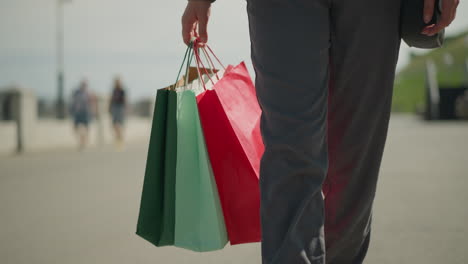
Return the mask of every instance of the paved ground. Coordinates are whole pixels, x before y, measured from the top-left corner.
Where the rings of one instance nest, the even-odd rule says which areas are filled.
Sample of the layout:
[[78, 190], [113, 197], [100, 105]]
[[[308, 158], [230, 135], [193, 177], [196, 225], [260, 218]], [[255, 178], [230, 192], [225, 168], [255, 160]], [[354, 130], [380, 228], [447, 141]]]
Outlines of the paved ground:
[[[229, 247], [222, 251], [200, 254], [174, 248], [156, 248], [134, 235], [146, 154], [145, 142], [128, 147], [125, 152], [117, 152], [110, 148], [89, 150], [82, 153], [67, 151], [31, 154], [17, 157], [0, 157], [0, 263], [5, 264], [128, 264], [132, 263], [193, 264], [236, 263], [249, 264], [260, 263], [258, 244]], [[409, 116], [398, 116], [393, 118], [376, 200], [372, 243], [366, 264], [468, 264], [468, 123], [439, 122], [435, 123], [425, 123]]]

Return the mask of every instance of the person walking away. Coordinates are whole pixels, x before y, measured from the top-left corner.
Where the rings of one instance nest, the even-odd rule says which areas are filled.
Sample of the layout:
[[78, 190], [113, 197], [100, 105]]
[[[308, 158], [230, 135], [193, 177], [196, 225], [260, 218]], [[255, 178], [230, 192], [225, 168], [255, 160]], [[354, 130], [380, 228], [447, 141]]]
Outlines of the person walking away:
[[122, 148], [124, 143], [123, 134], [123, 127], [125, 119], [127, 104], [126, 93], [121, 81], [120, 77], [116, 77], [114, 81], [114, 85], [111, 96], [109, 109], [112, 118], [112, 122], [115, 138], [115, 142], [117, 147]]
[[[261, 162], [260, 177], [262, 244], [262, 260], [264, 264], [362, 264], [369, 245], [371, 230], [372, 209], [378, 175], [389, 123], [393, 84], [400, 43], [399, 17], [401, 1], [397, 0], [247, 0], [251, 47], [251, 56], [256, 75], [255, 83], [258, 100], [262, 110], [261, 129], [265, 150]], [[208, 41], [207, 28], [212, 0], [189, 0], [182, 18], [182, 33], [184, 41], [187, 45], [192, 37], [198, 37], [203, 44]], [[421, 34], [433, 35], [450, 24], [454, 17], [459, 0], [442, 0], [442, 13], [440, 22], [423, 28]], [[427, 24], [431, 20], [436, 0], [425, 0], [424, 20]]]
[[74, 129], [78, 139], [78, 148], [80, 151], [84, 149], [88, 143], [89, 123], [91, 118], [92, 110], [92, 98], [88, 90], [88, 83], [86, 80], [82, 80], [79, 86], [72, 94], [71, 107], [70, 111], [73, 118], [74, 125]]

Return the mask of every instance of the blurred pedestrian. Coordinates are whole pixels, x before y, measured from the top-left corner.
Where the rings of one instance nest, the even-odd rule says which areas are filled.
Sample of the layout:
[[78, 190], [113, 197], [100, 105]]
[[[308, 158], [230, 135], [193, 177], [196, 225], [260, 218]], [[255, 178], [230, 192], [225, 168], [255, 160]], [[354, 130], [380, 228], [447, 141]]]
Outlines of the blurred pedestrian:
[[87, 80], [82, 80], [78, 88], [73, 92], [72, 97], [70, 111], [73, 118], [74, 124], [74, 128], [78, 138], [78, 145], [80, 151], [87, 145], [88, 137], [88, 128], [92, 113], [92, 97], [88, 89], [88, 84]]
[[120, 77], [116, 77], [114, 81], [114, 85], [111, 96], [109, 110], [112, 117], [112, 121], [114, 132], [115, 138], [115, 142], [118, 147], [123, 147], [124, 140], [123, 137], [123, 127], [127, 108], [127, 104], [126, 93], [121, 81]]

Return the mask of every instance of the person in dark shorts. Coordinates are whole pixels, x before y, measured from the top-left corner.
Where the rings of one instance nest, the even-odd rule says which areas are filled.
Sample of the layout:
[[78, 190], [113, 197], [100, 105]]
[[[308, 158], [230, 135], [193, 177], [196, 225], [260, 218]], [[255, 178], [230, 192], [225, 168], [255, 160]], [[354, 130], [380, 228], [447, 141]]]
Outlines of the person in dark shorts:
[[127, 105], [126, 98], [126, 93], [121, 81], [120, 77], [116, 77], [114, 81], [114, 85], [111, 96], [109, 110], [112, 118], [112, 122], [115, 136], [115, 141], [118, 147], [123, 147], [123, 126], [125, 119]]
[[86, 145], [88, 140], [88, 129], [91, 117], [92, 109], [92, 99], [90, 94], [88, 90], [88, 84], [86, 80], [82, 80], [78, 88], [73, 92], [72, 96], [71, 107], [70, 111], [73, 118], [75, 131], [78, 137], [78, 146], [81, 151]]

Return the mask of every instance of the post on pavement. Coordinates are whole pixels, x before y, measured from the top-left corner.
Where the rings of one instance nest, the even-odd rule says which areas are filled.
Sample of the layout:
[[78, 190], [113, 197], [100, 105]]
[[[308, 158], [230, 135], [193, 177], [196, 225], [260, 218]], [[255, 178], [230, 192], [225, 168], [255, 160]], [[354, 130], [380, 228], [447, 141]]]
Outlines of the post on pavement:
[[425, 118], [428, 120], [437, 120], [439, 117], [439, 106], [440, 98], [438, 82], [437, 77], [437, 71], [435, 63], [431, 60], [427, 60], [426, 63], [426, 101], [426, 105]]
[[37, 114], [37, 102], [35, 94], [29, 90], [15, 86], [2, 89], [2, 96], [9, 99], [8, 106], [9, 109], [6, 109], [12, 119], [15, 123], [16, 131], [16, 145], [15, 149], [17, 153], [22, 153], [30, 149], [32, 144], [36, 126]]

